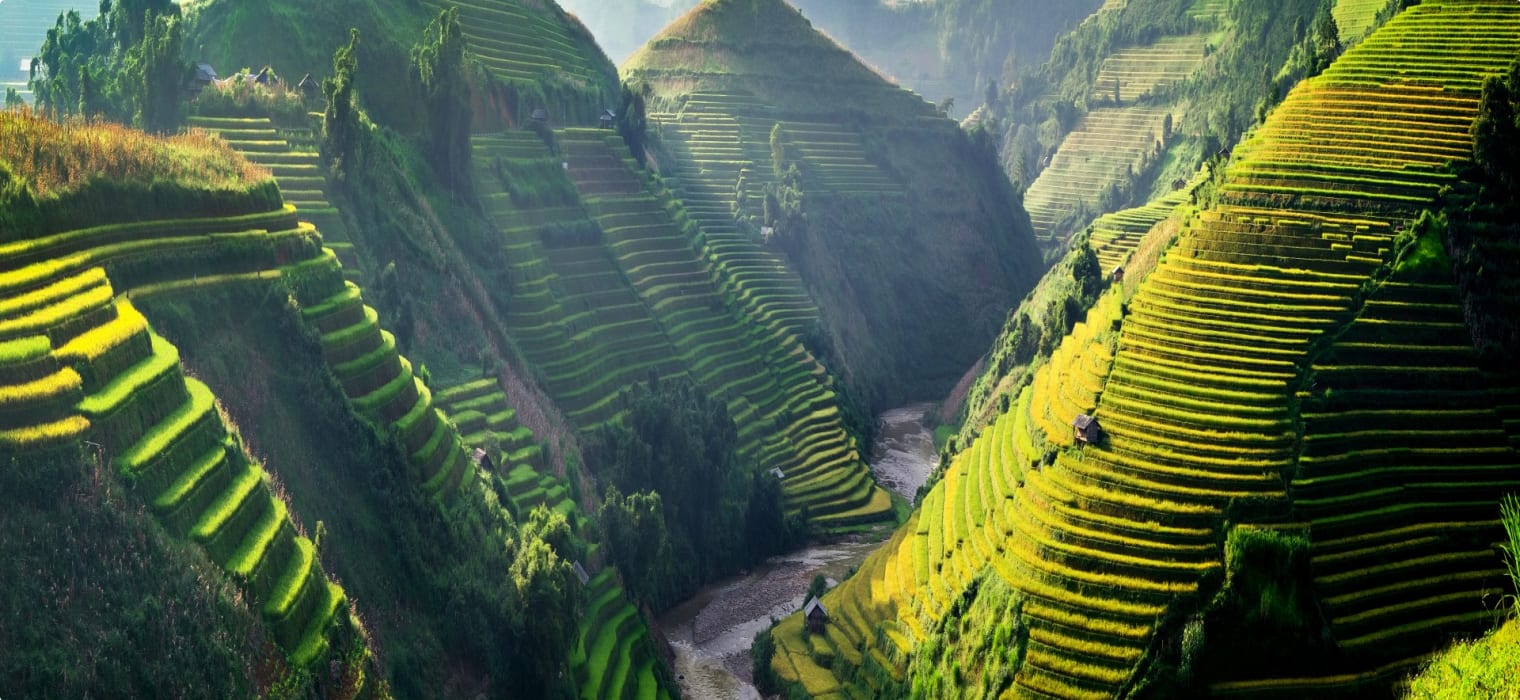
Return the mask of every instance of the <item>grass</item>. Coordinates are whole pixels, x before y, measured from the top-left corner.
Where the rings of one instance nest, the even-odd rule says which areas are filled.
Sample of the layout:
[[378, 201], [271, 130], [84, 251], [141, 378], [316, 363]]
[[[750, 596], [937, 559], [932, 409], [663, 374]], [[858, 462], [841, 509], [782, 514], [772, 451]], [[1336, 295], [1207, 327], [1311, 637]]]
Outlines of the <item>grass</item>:
[[154, 380], [178, 368], [180, 359], [177, 348], [153, 333], [151, 337], [153, 354], [115, 377], [98, 391], [84, 398], [79, 405], [80, 412], [90, 416], [100, 417], [113, 411], [122, 405], [139, 390]]
[[216, 535], [219, 531], [233, 516], [248, 498], [256, 498], [254, 491], [261, 484], [263, 477], [262, 470], [250, 465], [243, 474], [239, 475], [231, 484], [206, 511], [191, 532], [191, 536], [198, 541], [206, 542]]
[[153, 426], [139, 442], [117, 455], [116, 462], [125, 474], [134, 475], [152, 459], [165, 450], [178, 437], [209, 412], [213, 411], [215, 400], [210, 389], [200, 382], [186, 378], [186, 385], [189, 399], [172, 414]]
[[1434, 656], [1409, 683], [1407, 697], [1416, 700], [1456, 700], [1475, 697], [1508, 698], [1520, 696], [1520, 621], [1512, 620], [1493, 633], [1478, 639], [1458, 643]]
[[[91, 329], [69, 341], [56, 351], [56, 356], [63, 361], [75, 360], [92, 363], [111, 350], [127, 342], [137, 335], [147, 331], [148, 327], [147, 321], [127, 299], [117, 302], [117, 318], [108, 323]], [[104, 288], [109, 296], [109, 288]]]
[[297, 538], [295, 547], [295, 551], [286, 569], [280, 576], [263, 608], [264, 616], [273, 619], [281, 619], [288, 613], [298, 598], [303, 586], [303, 582], [308, 578], [314, 561], [314, 548], [310, 540], [303, 538]]
[[63, 367], [48, 375], [32, 381], [19, 384], [0, 385], [0, 407], [7, 407], [7, 404], [22, 404], [39, 402], [60, 397], [81, 389], [82, 380], [77, 372], [69, 367]]
[[0, 446], [20, 451], [34, 449], [45, 445], [57, 443], [84, 435], [90, 427], [89, 421], [82, 416], [68, 416], [54, 421], [35, 424], [19, 428], [0, 431]]
[[51, 344], [46, 336], [30, 336], [8, 341], [0, 342], [0, 366], [24, 364], [44, 357], [51, 351]]
[[[1505, 534], [1505, 541], [1499, 545], [1505, 555], [1504, 560], [1505, 571], [1511, 585], [1511, 590], [1520, 591], [1520, 498], [1513, 494], [1507, 494], [1501, 503], [1501, 520]], [[1510, 595], [1512, 615], [1520, 616], [1520, 599]]]
[[193, 132], [165, 138], [152, 136], [123, 126], [102, 121], [87, 124], [77, 120], [55, 122], [25, 110], [0, 110], [0, 158], [14, 173], [22, 177], [39, 198], [58, 197], [95, 179], [148, 184], [163, 181], [182, 183], [196, 190], [236, 190], [268, 178], [268, 172], [245, 161], [223, 142], [202, 133]]

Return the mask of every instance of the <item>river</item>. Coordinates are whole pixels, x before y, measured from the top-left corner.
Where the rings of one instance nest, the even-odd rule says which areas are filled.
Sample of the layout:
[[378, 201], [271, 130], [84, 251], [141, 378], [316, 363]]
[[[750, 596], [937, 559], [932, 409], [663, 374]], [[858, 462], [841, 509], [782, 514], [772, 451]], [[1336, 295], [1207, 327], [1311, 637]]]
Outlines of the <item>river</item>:
[[[674, 671], [685, 697], [706, 700], [759, 700], [760, 696], [751, 683], [749, 648], [755, 635], [770, 625], [772, 618], [781, 618], [799, 609], [810, 581], [816, 573], [824, 575], [832, 586], [845, 577], [880, 543], [880, 535], [817, 544], [770, 559], [748, 574], [712, 584], [660, 616], [659, 623], [676, 655]], [[924, 423], [934, 404], [920, 404], [887, 411], [878, 418], [877, 436], [872, 447], [870, 465], [879, 483], [911, 501], [938, 463], [930, 426]]]

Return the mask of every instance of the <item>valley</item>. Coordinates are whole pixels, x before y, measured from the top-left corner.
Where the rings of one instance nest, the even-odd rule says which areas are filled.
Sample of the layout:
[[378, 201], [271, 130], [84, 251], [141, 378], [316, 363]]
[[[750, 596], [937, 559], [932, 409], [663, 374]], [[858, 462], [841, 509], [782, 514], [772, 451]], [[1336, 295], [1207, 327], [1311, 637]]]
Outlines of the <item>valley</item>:
[[86, 7], [55, 0], [0, 0], [0, 521], [0, 691], [3, 697], [518, 698], [1035, 698], [1510, 697], [1520, 588], [1520, 282], [1520, 5], [1504, 0], [1112, 0], [1047, 7], [1021, 0], [710, 0], [619, 4], [585, 0], [122, 0]]

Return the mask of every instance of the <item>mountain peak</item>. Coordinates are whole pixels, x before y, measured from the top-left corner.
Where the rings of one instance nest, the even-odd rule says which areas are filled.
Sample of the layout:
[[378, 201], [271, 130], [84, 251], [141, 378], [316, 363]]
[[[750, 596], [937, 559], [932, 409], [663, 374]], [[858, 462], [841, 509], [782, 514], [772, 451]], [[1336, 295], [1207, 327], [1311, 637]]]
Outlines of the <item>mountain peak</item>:
[[850, 110], [915, 116], [932, 113], [932, 107], [910, 93], [897, 87], [818, 29], [799, 10], [784, 0], [705, 0], [666, 28], [623, 64], [624, 78], [654, 84], [657, 93], [678, 93], [696, 91], [745, 91], [756, 95], [782, 113], [819, 114]]

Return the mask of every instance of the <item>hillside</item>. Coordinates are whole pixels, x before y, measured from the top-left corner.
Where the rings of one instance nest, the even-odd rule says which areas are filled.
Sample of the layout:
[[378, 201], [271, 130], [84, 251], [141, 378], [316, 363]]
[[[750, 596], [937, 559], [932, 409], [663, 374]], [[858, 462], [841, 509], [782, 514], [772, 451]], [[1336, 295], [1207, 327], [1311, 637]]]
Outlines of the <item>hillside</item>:
[[316, 5], [288, 0], [254, 3], [221, 0], [191, 5], [187, 46], [196, 60], [209, 61], [224, 78], [240, 69], [270, 66], [293, 86], [307, 72], [319, 80], [331, 76], [333, 52], [348, 41], [350, 27], [359, 30], [359, 88], [365, 95], [367, 109], [381, 122], [409, 129], [417, 125], [420, 96], [396, 78], [407, 75], [409, 54], [429, 20], [445, 7], [459, 7], [468, 47], [468, 60], [479, 69], [471, 77], [477, 88], [473, 107], [477, 124], [525, 122], [534, 109], [547, 109], [558, 119], [594, 120], [601, 110], [616, 105], [616, 71], [584, 26], [554, 3], [489, 0], [467, 3], [394, 0], [337, 0]]
[[[206, 630], [145, 628], [144, 634], [208, 654], [210, 681], [234, 694], [269, 694], [271, 682], [341, 696], [421, 696], [489, 691], [537, 696], [553, 685], [588, 697], [667, 696], [672, 685], [651, 644], [632, 635], [645, 629], [612, 568], [588, 560], [597, 585], [583, 594], [568, 561], [595, 549], [587, 519], [551, 473], [540, 447], [501, 395], [473, 386], [438, 392], [447, 416], [433, 402], [427, 371], [408, 362], [313, 225], [297, 219], [343, 220], [335, 207], [299, 209], [284, 202], [268, 170], [247, 163], [232, 148], [244, 148], [271, 165], [304, 204], [322, 204], [323, 178], [265, 119], [203, 118], [229, 140], [194, 133], [162, 140], [115, 126], [58, 125], [10, 111], [0, 115], [0, 171], [6, 174], [3, 262], [7, 304], [3, 341], [10, 369], [3, 435], [5, 459], [66, 476], [95, 445], [108, 470], [95, 474], [127, 485], [90, 523], [119, 521], [143, 538], [142, 555], [212, 576], [191, 589], [177, 572], [157, 588], [106, 558], [88, 554], [100, 577], [130, 591], [161, 590], [207, 613]], [[18, 677], [18, 688], [99, 688], [130, 660], [104, 655], [97, 670], [67, 686], [51, 660]], [[79, 658], [70, 644], [36, 644], [36, 617], [13, 631], [59, 661]], [[575, 621], [583, 598], [619, 615], [614, 627], [593, 616], [578, 636]], [[6, 509], [21, 532], [33, 532], [44, 512]], [[474, 447], [499, 448], [500, 472], [481, 468]], [[178, 686], [168, 677], [139, 684], [147, 695]], [[507, 587], [480, 578], [486, 570], [510, 574]], [[541, 610], [525, 622], [519, 610], [531, 596]], [[470, 606], [445, 605], [473, 587]], [[486, 626], [461, 637], [465, 619]], [[370, 655], [371, 643], [385, 650], [383, 666]], [[541, 503], [556, 506], [553, 515], [530, 512]], [[7, 674], [24, 658], [6, 654]], [[554, 535], [556, 517], [569, 535]]]
[[[1503, 72], [1520, 45], [1520, 9], [1503, 2], [1427, 2], [1405, 11], [1286, 97], [1210, 185], [1212, 205], [1196, 214], [1153, 270], [1110, 288], [1009, 407], [951, 462], [913, 520], [823, 601], [834, 617], [827, 638], [803, 635], [795, 615], [775, 628], [775, 672], [817, 696], [933, 686], [948, 667], [929, 663], [908, 676], [897, 670], [910, 655], [930, 654], [950, 639], [996, 639], [995, 656], [959, 657], [962, 682], [1037, 697], [1173, 696], [1204, 691], [1223, 696], [1364, 693], [1387, 687], [1450, 635], [1481, 630], [1494, 619], [1483, 602], [1503, 593], [1496, 496], [1520, 488], [1520, 457], [1511, 446], [1503, 382], [1479, 369], [1452, 277], [1426, 228], [1401, 234], [1410, 218], [1464, 192], [1446, 162], [1471, 158], [1470, 127], [1483, 77]], [[1021, 599], [1015, 635], [992, 636], [1010, 621], [975, 612], [992, 576]], [[1070, 424], [1079, 412], [1096, 415], [1104, 434], [1093, 444], [1076, 444]], [[1012, 658], [1000, 671], [989, 660]]]
[[[364, 634], [346, 601], [348, 595], [327, 574], [314, 546], [262, 464], [248, 452], [207, 386], [185, 374], [177, 348], [154, 332], [133, 299], [196, 288], [204, 272], [206, 285], [280, 279], [279, 261], [316, 254], [319, 242], [313, 229], [299, 227], [264, 177], [216, 145], [192, 138], [165, 143], [115, 127], [56, 126], [19, 111], [0, 112], [0, 162], [8, 175], [38, 184], [6, 189], [6, 213], [42, 212], [33, 219], [10, 215], [1, 256], [6, 302], [0, 325], [5, 387], [0, 449], [10, 463], [42, 466], [66, 475], [86, 458], [81, 446], [94, 448], [95, 477], [114, 480], [128, 494], [98, 515], [109, 521], [112, 509], [141, 533], [144, 524], [129, 519], [146, 507], [162, 529], [142, 549], [163, 552], [163, 532], [177, 545], [194, 544], [194, 552], [173, 550], [171, 561], [221, 575], [194, 596], [238, 617], [257, 616], [260, 633], [279, 653], [232, 662], [270, 665], [265, 683], [284, 676], [299, 686], [313, 683], [306, 670], [329, 661], [342, 670], [334, 680], [363, 690], [368, 655]], [[157, 218], [147, 206], [102, 206], [103, 193], [143, 197], [149, 184], [130, 177], [159, 168]], [[68, 187], [69, 164], [98, 176], [82, 184]], [[31, 160], [17, 155], [45, 142], [53, 156]], [[182, 633], [193, 644], [213, 646], [219, 637], [209, 629], [204, 637]], [[32, 679], [47, 684], [60, 670], [42, 667]], [[121, 580], [119, 569], [109, 570], [119, 583], [146, 587], [149, 582]], [[236, 588], [240, 601], [228, 607], [226, 588]], [[94, 680], [110, 684], [109, 673]]]
[[1046, 61], [1056, 37], [1076, 25], [1102, 4], [1096, 0], [1053, 4], [1030, 2], [989, 2], [985, 0], [938, 0], [934, 2], [887, 2], [883, 0], [797, 0], [794, 4], [819, 28], [890, 79], [937, 103], [953, 98], [952, 118], [968, 115], [985, 102], [989, 90], [1002, 90], [1016, 79], [1020, 71]]
[[[1141, 204], [1173, 190], [1209, 159], [1226, 154], [1246, 128], [1255, 122], [1298, 81], [1327, 65], [1352, 39], [1338, 35], [1329, 6], [1312, 0], [1274, 5], [1193, 0], [1138, 0], [1106, 4], [1071, 32], [1059, 38], [1046, 63], [1025, 71], [990, 104], [987, 114], [1003, 124], [1003, 161], [1014, 180], [1026, 185], [1025, 199], [1036, 233], [1048, 255], [1056, 255], [1098, 215]], [[1377, 18], [1358, 9], [1343, 16], [1355, 17], [1364, 32]], [[1249, 76], [1268, 75], [1266, 80], [1245, 79]]]
[[622, 66], [625, 80], [649, 86], [652, 129], [658, 134], [661, 173], [691, 210], [705, 238], [717, 245], [746, 248], [756, 282], [798, 300], [811, 297], [823, 322], [817, 332], [807, 330], [813, 311], [804, 304], [783, 323], [804, 337], [867, 406], [885, 406], [948, 388], [991, 335], [1005, 307], [1032, 283], [1039, 265], [1022, 213], [984, 142], [968, 136], [917, 96], [886, 81], [814, 29], [798, 12], [779, 0], [721, 0], [700, 5], [660, 34]]

